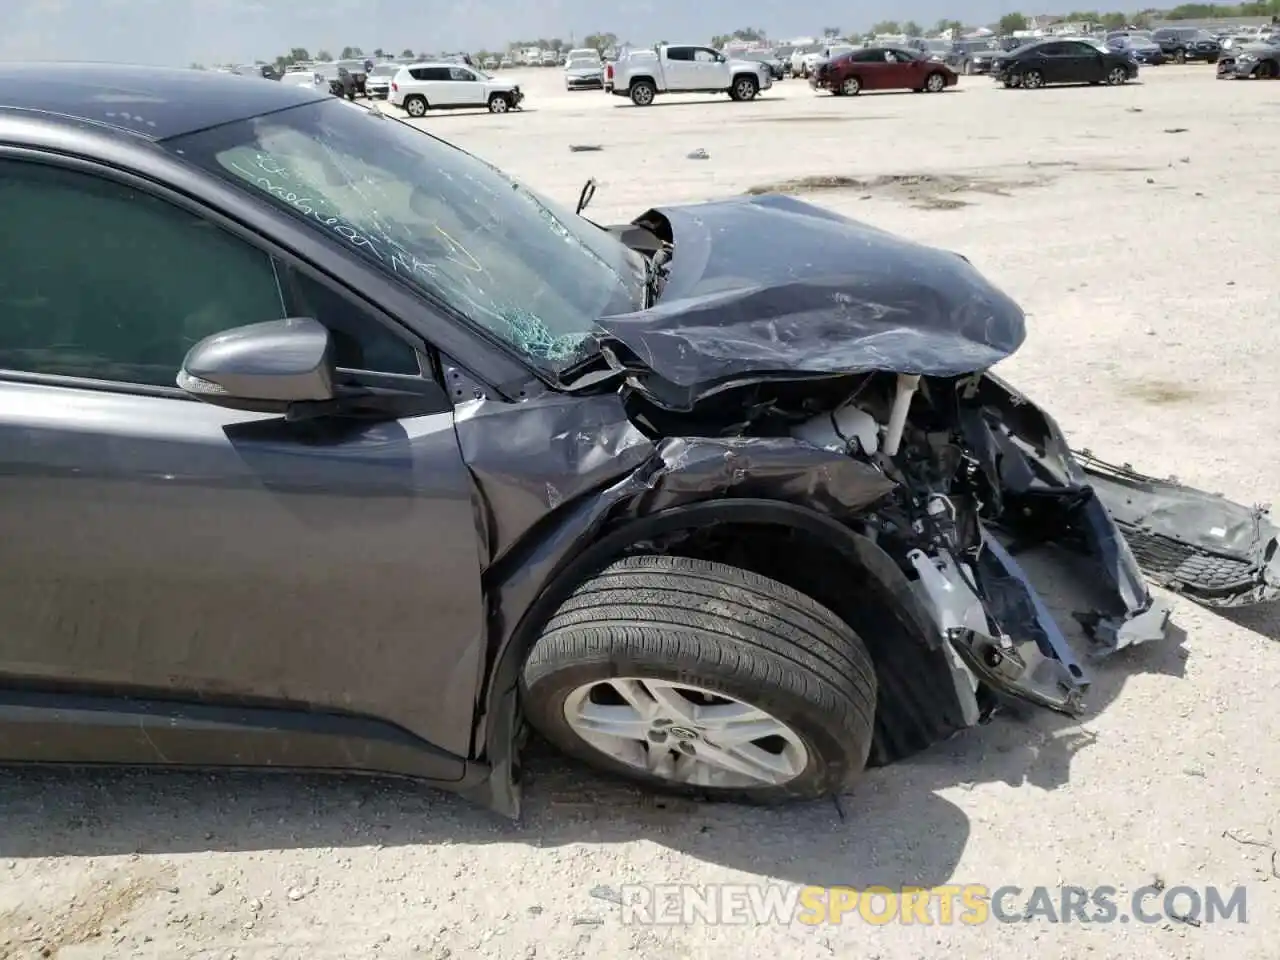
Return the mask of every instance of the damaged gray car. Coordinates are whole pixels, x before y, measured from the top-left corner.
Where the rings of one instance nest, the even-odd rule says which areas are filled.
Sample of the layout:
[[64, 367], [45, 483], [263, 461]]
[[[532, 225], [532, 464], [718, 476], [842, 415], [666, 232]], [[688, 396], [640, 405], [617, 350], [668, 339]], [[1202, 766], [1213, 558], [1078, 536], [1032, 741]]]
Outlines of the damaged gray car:
[[990, 371], [1024, 342], [1024, 313], [966, 261], [783, 196], [652, 209], [626, 225], [602, 226], [536, 193], [480, 160], [400, 122], [307, 90], [200, 73], [97, 65], [52, 73], [35, 65], [0, 66], [8, 104], [0, 110], [0, 234], [23, 254], [0, 265], [0, 560], [0, 760], [22, 762], [335, 770], [415, 777], [517, 814], [520, 748], [529, 727], [589, 765], [663, 789], [763, 803], [841, 792], [866, 768], [913, 754], [1019, 700], [1075, 715], [1090, 679], [1016, 558], [1024, 547], [1048, 542], [1072, 550], [1092, 577], [1093, 599], [1075, 614], [1100, 655], [1164, 637], [1169, 613], [1145, 580], [1210, 606], [1265, 602], [1280, 593], [1276, 532], [1264, 512], [1073, 453], [1051, 417]]

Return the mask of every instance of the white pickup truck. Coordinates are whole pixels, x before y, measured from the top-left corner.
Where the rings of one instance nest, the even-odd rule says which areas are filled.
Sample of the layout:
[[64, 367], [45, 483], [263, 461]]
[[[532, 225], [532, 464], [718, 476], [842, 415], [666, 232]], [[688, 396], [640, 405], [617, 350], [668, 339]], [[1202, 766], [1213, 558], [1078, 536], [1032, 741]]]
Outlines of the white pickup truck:
[[757, 93], [772, 86], [772, 79], [767, 64], [743, 60], [734, 60], [709, 47], [689, 45], [661, 45], [655, 49], [631, 50], [606, 67], [605, 90], [619, 96], [628, 96], [636, 106], [649, 106], [657, 95], [665, 93], [727, 93], [734, 101], [748, 101], [754, 99]]

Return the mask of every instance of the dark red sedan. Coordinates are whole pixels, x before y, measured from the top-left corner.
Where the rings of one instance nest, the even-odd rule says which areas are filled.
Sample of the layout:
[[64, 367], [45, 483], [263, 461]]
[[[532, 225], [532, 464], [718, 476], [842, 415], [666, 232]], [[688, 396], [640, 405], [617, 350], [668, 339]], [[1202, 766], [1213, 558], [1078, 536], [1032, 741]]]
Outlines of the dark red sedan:
[[879, 46], [856, 50], [820, 64], [811, 74], [810, 85], [815, 89], [828, 89], [835, 95], [853, 96], [865, 91], [907, 89], [922, 92], [939, 92], [957, 84], [958, 75], [944, 63], [920, 52], [904, 48]]

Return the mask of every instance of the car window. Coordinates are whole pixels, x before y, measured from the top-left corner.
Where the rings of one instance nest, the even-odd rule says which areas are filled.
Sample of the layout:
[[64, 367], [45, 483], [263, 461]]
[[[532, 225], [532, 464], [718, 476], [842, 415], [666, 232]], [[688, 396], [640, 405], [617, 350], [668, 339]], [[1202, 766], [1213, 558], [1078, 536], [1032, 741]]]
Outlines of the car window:
[[204, 337], [243, 324], [282, 318], [285, 314], [282, 292], [269, 256], [188, 213], [152, 197], [106, 181], [35, 164], [0, 162], [0, 249], [7, 251], [0, 261], [0, 368], [175, 388], [175, 378], [187, 350]]
[[478, 79], [476, 75], [467, 69], [459, 67], [453, 67], [449, 69], [449, 79], [456, 81], [460, 81], [465, 82], [474, 81]]
[[694, 51], [694, 60], [697, 62], [710, 63], [714, 63], [718, 60], [717, 56], [713, 51], [704, 49], [698, 49]]
[[333, 296], [317, 281], [294, 273], [265, 253], [188, 211], [122, 185], [82, 174], [34, 164], [0, 162], [0, 250], [21, 250], [21, 256], [0, 256], [0, 369], [173, 388], [184, 355], [199, 340], [232, 327], [290, 316], [310, 316], [329, 327], [334, 336], [335, 362], [344, 367], [392, 373], [418, 373], [417, 354], [409, 344]]
[[1105, 52], [1105, 46], [1079, 42], [1073, 42], [1065, 45], [1068, 49], [1069, 54], [1073, 56], [1092, 56], [1100, 52]]
[[666, 52], [667, 59], [678, 61], [692, 61], [694, 58], [692, 48], [680, 47], [669, 47]]
[[879, 62], [884, 62], [886, 50], [878, 49], [865, 49], [867, 50], [858, 51], [851, 55], [850, 59], [854, 62], [864, 63]]
[[1070, 49], [1070, 45], [1065, 43], [1052, 43], [1043, 45], [1038, 48], [1037, 52], [1042, 55], [1051, 57], [1058, 56], [1072, 55], [1073, 51]]
[[262, 202], [274, 204], [396, 281], [453, 310], [461, 319], [505, 342], [534, 363], [556, 365], [569, 360], [598, 329], [599, 318], [641, 309], [645, 300], [645, 262], [614, 237], [512, 179], [485, 162], [396, 119], [330, 99], [227, 124], [164, 142], [164, 147], [218, 175]]

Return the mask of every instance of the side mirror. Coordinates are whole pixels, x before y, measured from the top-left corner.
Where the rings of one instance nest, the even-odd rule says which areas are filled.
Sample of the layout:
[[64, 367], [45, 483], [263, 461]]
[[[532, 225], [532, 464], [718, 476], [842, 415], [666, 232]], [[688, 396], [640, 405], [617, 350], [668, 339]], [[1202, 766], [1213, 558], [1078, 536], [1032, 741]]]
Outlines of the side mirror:
[[293, 318], [238, 327], [206, 337], [189, 350], [177, 378], [177, 385], [189, 395], [204, 402], [233, 409], [288, 415], [292, 411], [329, 403], [335, 400], [334, 376], [335, 370], [329, 331], [313, 319]]

